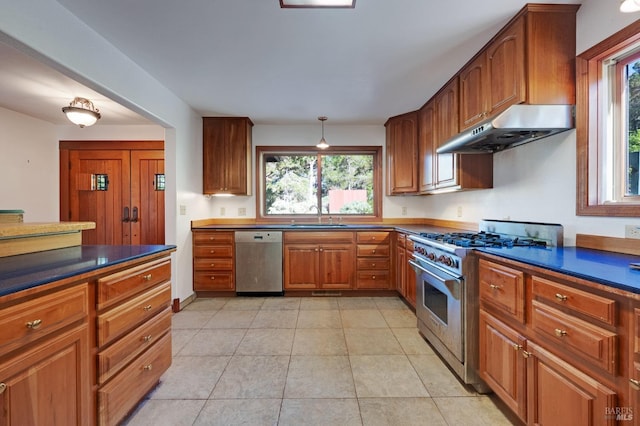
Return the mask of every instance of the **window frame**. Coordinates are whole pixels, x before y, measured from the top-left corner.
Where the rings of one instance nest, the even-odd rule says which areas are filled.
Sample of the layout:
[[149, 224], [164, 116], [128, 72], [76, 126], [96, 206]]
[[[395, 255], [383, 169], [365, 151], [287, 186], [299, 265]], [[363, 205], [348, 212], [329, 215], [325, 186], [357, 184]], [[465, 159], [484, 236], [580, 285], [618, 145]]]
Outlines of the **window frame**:
[[636, 21], [576, 57], [576, 137], [577, 147], [576, 215], [583, 216], [640, 217], [640, 204], [634, 196], [632, 201], [606, 202], [601, 199], [605, 179], [601, 155], [605, 141], [603, 135], [605, 131], [621, 132], [619, 128], [614, 126], [613, 130], [606, 128], [606, 118], [602, 113], [602, 103], [608, 101], [602, 97], [602, 92], [609, 89], [609, 83], [603, 75], [603, 66], [605, 61], [626, 50], [640, 42], [640, 21]]
[[[314, 147], [306, 146], [256, 146], [255, 152], [256, 200], [256, 223], [279, 223], [295, 221], [297, 223], [317, 223], [318, 213], [314, 212], [307, 214], [285, 215], [265, 215], [266, 206], [264, 171], [264, 154], [278, 154], [297, 153], [307, 155], [311, 154], [318, 155], [345, 154], [373, 154], [373, 215], [356, 215], [350, 214], [342, 216], [343, 222], [354, 223], [369, 223], [382, 221], [382, 199], [383, 195], [382, 184], [382, 146], [332, 146], [325, 150], [320, 150]], [[321, 214], [321, 218], [331, 216], [337, 219], [336, 215]]]

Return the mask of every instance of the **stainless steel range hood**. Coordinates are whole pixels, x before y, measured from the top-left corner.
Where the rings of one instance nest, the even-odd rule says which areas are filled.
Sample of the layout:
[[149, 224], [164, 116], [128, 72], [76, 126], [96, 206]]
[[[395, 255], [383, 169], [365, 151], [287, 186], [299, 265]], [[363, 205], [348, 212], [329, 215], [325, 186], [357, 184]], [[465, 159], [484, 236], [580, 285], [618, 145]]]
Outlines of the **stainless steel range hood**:
[[507, 110], [452, 138], [436, 150], [437, 153], [472, 153], [476, 154], [491, 153], [520, 145], [574, 128], [574, 105], [512, 105]]

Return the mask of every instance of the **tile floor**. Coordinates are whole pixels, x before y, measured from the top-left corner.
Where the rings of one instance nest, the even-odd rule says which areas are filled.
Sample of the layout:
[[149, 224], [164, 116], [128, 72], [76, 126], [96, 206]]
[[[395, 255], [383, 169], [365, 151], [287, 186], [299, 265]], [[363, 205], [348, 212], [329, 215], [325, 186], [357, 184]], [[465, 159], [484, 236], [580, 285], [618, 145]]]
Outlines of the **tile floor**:
[[282, 297], [278, 298], [228, 298], [198, 299], [173, 317], [173, 365], [163, 376], [159, 385], [126, 421], [127, 425], [358, 425], [509, 425], [515, 421], [495, 398], [478, 394], [461, 385], [417, 332], [415, 315], [400, 299], [391, 297], [371, 298]]

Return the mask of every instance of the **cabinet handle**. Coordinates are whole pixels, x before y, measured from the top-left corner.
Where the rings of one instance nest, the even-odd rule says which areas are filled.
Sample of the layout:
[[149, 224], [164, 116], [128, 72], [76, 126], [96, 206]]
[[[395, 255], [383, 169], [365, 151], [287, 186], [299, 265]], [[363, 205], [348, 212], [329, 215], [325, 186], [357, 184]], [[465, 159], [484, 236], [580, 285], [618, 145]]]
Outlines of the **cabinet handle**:
[[210, 250], [210, 253], [213, 254], [215, 253], [215, 250]]
[[376, 253], [376, 249], [372, 249], [372, 254], [375, 254]]
[[144, 281], [150, 281], [152, 277], [152, 274], [146, 274], [148, 275], [143, 275], [142, 278]]
[[635, 390], [640, 390], [640, 380], [633, 379], [629, 379], [629, 381]]
[[6, 390], [7, 386], [5, 383], [0, 383], [0, 394], [1, 394]]
[[147, 305], [143, 307], [143, 310], [146, 311], [150, 311], [152, 309], [152, 305]]
[[37, 319], [37, 320], [27, 322], [25, 326], [29, 329], [36, 329], [40, 327], [42, 323], [42, 321], [41, 319]]
[[374, 267], [377, 265], [374, 263], [372, 263], [371, 266]]
[[569, 298], [567, 296], [559, 293], [556, 293], [555, 296], [556, 299], [560, 301], [565, 301]]
[[209, 279], [214, 280], [217, 278], [215, 276], [210, 276], [212, 277]]
[[215, 267], [215, 263], [211, 263], [210, 265], [211, 267]]
[[493, 284], [490, 284], [490, 288], [493, 290], [498, 291], [496, 290], [501, 290], [501, 286]]
[[523, 350], [522, 353], [524, 358], [529, 358], [532, 354], [533, 353]]
[[149, 365], [145, 365], [141, 368], [146, 371], [151, 371], [152, 369], [152, 364], [147, 364]]
[[320, 248], [319, 251], [322, 252], [323, 252], [323, 248]]
[[313, 250], [317, 252], [318, 250], [318, 248], [316, 248]]
[[373, 274], [372, 279], [375, 280], [376, 278], [375, 274], [374, 276]]
[[145, 335], [147, 336], [143, 336], [141, 340], [144, 342], [148, 342], [151, 341], [152, 337], [152, 335]]
[[513, 344], [513, 348], [516, 352], [517, 351], [521, 349], [523, 349], [523, 347], [521, 345], [517, 344]]
[[556, 328], [554, 331], [556, 336], [561, 337], [565, 336], [567, 335], [567, 331], [559, 329]]

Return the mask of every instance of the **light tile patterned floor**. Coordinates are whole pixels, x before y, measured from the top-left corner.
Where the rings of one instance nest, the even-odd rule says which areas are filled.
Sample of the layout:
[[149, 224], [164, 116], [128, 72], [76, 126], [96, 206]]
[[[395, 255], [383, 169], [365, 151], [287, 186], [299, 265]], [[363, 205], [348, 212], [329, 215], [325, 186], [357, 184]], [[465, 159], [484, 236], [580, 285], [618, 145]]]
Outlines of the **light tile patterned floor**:
[[479, 395], [459, 382], [418, 333], [414, 313], [398, 298], [349, 298], [318, 297], [240, 298], [198, 299], [173, 317], [173, 365], [163, 376], [159, 385], [126, 421], [127, 425], [173, 426], [178, 425], [407, 425], [511, 425], [515, 421], [510, 413], [505, 415], [494, 396]]

